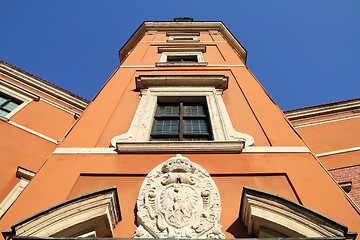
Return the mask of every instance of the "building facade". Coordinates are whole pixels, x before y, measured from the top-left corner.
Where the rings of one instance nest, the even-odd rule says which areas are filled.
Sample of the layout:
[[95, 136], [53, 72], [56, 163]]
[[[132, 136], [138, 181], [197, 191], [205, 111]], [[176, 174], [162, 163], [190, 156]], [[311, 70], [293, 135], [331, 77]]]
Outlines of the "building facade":
[[49, 155], [53, 152], [72, 126], [75, 124], [78, 118], [88, 104], [88, 101], [22, 70], [3, 61], [0, 61], [0, 131], [1, 138], [0, 149], [1, 154], [0, 159], [0, 219], [5, 214], [23, 190], [45, 162]]
[[360, 206], [360, 140], [357, 134], [360, 122], [360, 99], [354, 99], [345, 101], [320, 105], [316, 106], [288, 111], [285, 113], [293, 125], [296, 130], [301, 136], [319, 160], [337, 182], [358, 206]]
[[338, 238], [355, 238], [360, 225], [359, 209], [329, 173], [316, 155], [324, 150], [315, 150], [300, 136], [294, 119], [288, 119], [246, 66], [246, 51], [222, 22], [194, 22], [189, 19], [177, 19], [172, 22], [144, 22], [135, 32], [119, 52], [121, 63], [75, 124], [68, 126], [69, 131], [62, 135], [60, 143], [52, 146], [51, 154], [36, 172], [30, 183], [2, 217], [0, 222], [4, 239], [43, 237], [184, 238], [313, 237]]

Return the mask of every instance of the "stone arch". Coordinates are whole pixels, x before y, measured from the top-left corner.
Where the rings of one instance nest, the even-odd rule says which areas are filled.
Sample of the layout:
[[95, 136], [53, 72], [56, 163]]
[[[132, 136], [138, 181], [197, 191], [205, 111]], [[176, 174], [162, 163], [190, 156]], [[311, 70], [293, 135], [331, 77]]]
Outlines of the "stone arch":
[[303, 206], [281, 197], [273, 194], [245, 187], [244, 186], [241, 203], [240, 217], [247, 229], [249, 235], [263, 238], [286, 237], [298, 237], [302, 238], [306, 237], [317, 238], [326, 238], [341, 237], [352, 238], [353, 233], [348, 233], [347, 227], [330, 219]]
[[121, 216], [116, 187], [113, 187], [80, 196], [66, 201], [44, 210], [21, 221], [12, 226], [11, 230], [2, 232], [5, 239], [11, 239], [18, 236], [23, 237], [77, 237], [81, 236], [90, 237], [112, 237], [113, 229], [118, 222], [121, 221]]

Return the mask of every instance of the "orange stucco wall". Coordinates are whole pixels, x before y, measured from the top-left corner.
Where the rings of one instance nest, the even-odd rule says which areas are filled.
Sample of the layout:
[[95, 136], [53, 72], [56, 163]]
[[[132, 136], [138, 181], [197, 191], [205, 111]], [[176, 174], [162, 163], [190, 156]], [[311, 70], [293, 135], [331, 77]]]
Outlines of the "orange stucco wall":
[[336, 121], [314, 125], [305, 127], [297, 128], [297, 130], [306, 141], [310, 145], [312, 150], [316, 153], [321, 153], [343, 149], [356, 147], [360, 146], [360, 139], [357, 134], [354, 134], [354, 130], [356, 133], [356, 126], [360, 126], [360, 118], [353, 118], [340, 121]]
[[[233, 223], [237, 221], [240, 204], [242, 187], [246, 186], [278, 194], [291, 200], [302, 204], [324, 215], [349, 226], [350, 231], [358, 230], [360, 218], [357, 212], [347, 204], [346, 196], [329, 176], [314, 159], [310, 154], [227, 154], [220, 157], [216, 154], [186, 154], [185, 156], [204, 167], [212, 176], [220, 191], [222, 206], [222, 220], [223, 230], [228, 237], [238, 237], [240, 233], [230, 228]], [[43, 209], [54, 205], [72, 197], [106, 187], [117, 186], [123, 220], [115, 228], [115, 237], [131, 237], [135, 228], [134, 204], [143, 179], [154, 167], [170, 158], [173, 154], [141, 155], [122, 155], [112, 154], [108, 155], [84, 154], [77, 155], [57, 154], [52, 156], [26, 189], [1, 222], [1, 229], [8, 229], [13, 223], [22, 219]], [[342, 206], [341, 210], [344, 214], [339, 214], [338, 206]], [[30, 203], [28, 199], [34, 199]]]
[[11, 118], [11, 120], [25, 127], [35, 131], [46, 136], [59, 141], [64, 137], [67, 132], [76, 120], [74, 117], [74, 115], [61, 109], [55, 107], [45, 102], [40, 100], [41, 101], [32, 101], [25, 107]]
[[37, 172], [46, 159], [56, 147], [57, 145], [44, 139], [40, 138], [35, 135], [1, 121], [0, 120], [1, 136], [2, 140], [0, 143], [0, 148], [1, 152], [0, 157], [0, 162], [2, 167], [0, 167], [0, 201], [2, 201], [15, 185], [19, 181], [16, 178], [17, 167], [20, 166], [33, 172]]

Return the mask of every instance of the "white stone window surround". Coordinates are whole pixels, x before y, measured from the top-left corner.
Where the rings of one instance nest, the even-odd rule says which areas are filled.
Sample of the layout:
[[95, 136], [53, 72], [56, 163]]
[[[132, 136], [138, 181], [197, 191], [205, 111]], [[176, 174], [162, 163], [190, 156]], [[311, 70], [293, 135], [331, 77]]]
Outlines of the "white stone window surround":
[[0, 92], [10, 96], [11, 97], [19, 100], [23, 102], [13, 110], [10, 113], [5, 116], [1, 116], [0, 118], [3, 120], [7, 121], [14, 115], [33, 100], [37, 101], [41, 98], [40, 97], [32, 93], [20, 88], [17, 86], [5, 81], [1, 79], [0, 80]]
[[167, 32], [166, 34], [168, 38], [167, 41], [168, 42], [199, 42], [198, 36], [200, 36], [200, 32]]
[[[162, 52], [159, 62], [156, 63], [156, 66], [206, 66], [208, 63], [204, 61], [203, 53], [201, 52]], [[168, 60], [168, 56], [196, 56], [197, 58], [197, 62], [169, 62]]]
[[[119, 153], [144, 152], [236, 152], [240, 153], [245, 146], [250, 146], [254, 144], [254, 140], [251, 136], [236, 131], [233, 127], [230, 119], [227, 113], [225, 105], [222, 99], [222, 89], [217, 89], [214, 87], [189, 87], [173, 86], [171, 87], [150, 87], [146, 89], [141, 89], [141, 99], [138, 107], [128, 132], [119, 136], [114, 137], [111, 141], [111, 145], [115, 147]], [[209, 141], [171, 141], [167, 142], [161, 141], [150, 141], [150, 136], [158, 100], [158, 97], [172, 97], [181, 99], [181, 97], [205, 97], [207, 103], [212, 130], [213, 140]]]
[[167, 42], [199, 42], [200, 40], [195, 36], [169, 36], [169, 39], [168, 37]]

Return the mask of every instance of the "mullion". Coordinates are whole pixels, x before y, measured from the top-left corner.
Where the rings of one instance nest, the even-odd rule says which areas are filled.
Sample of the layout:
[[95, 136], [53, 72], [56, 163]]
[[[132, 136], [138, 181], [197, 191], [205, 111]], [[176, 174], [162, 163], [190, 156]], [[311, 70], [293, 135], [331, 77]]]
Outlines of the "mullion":
[[184, 106], [183, 102], [180, 102], [179, 104], [180, 108], [179, 119], [179, 141], [183, 141], [184, 137], [183, 134], [184, 136], [184, 124], [183, 120], [184, 116]]

